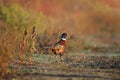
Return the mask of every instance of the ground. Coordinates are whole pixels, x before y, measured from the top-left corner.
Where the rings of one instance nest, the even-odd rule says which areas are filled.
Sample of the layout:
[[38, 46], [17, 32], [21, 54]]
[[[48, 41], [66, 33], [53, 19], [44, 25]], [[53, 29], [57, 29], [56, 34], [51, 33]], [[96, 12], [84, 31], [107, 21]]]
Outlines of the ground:
[[[100, 53], [96, 52], [92, 53], [80, 52], [70, 52], [72, 53], [67, 53], [64, 55], [63, 56], [63, 61], [60, 61], [60, 59], [58, 56], [57, 59], [56, 59], [54, 54], [48, 55], [49, 54], [40, 55], [39, 57], [37, 53], [32, 59], [31, 63], [29, 62], [28, 62], [27, 58], [25, 59], [23, 64], [21, 66], [16, 62], [14, 66], [10, 66], [13, 68], [17, 70], [14, 75], [11, 79], [14, 80], [120, 80], [120, 58], [119, 53], [115, 53], [112, 55], [113, 53], [109, 53], [109, 55], [108, 57], [108, 53]], [[104, 56], [102, 55], [107, 54]]]

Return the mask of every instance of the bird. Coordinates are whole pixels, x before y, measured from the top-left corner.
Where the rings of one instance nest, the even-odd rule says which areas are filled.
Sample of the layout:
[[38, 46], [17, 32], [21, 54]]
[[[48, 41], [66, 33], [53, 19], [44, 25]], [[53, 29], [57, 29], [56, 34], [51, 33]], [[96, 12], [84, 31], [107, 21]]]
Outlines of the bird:
[[67, 33], [62, 33], [62, 34], [59, 41], [53, 45], [52, 50], [52, 51], [55, 55], [59, 55], [61, 60], [64, 60], [60, 57], [65, 53], [66, 41]]

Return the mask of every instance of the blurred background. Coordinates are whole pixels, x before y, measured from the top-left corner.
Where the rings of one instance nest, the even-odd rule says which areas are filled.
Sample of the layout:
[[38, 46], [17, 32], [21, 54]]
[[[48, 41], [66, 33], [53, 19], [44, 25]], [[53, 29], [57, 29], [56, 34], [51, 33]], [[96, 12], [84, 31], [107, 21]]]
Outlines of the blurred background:
[[[36, 19], [37, 18], [36, 14], [40, 13], [46, 17], [47, 21], [42, 20], [42, 23], [40, 20], [40, 23], [47, 26], [41, 26], [44, 27], [66, 28], [62, 30], [65, 31], [67, 31], [71, 33], [73, 33], [85, 35], [91, 35], [89, 34], [96, 35], [105, 35], [109, 37], [115, 37], [119, 36], [120, 30], [119, 32], [120, 26], [120, 1], [118, 0], [97, 0], [61, 0], [62, 1], [56, 0], [34, 0], [36, 1], [30, 0], [1, 0], [1, 3], [10, 8], [10, 7], [18, 9], [17, 8], [18, 4], [20, 8], [25, 10], [27, 12], [28, 10], [28, 14], [26, 15], [27, 17], [30, 13], [32, 18], [33, 16], [33, 19], [36, 15]], [[19, 14], [23, 14], [25, 17], [25, 14], [23, 11]], [[11, 15], [15, 16], [16, 14], [17, 13], [12, 14], [12, 10], [11, 13]], [[19, 9], [18, 10], [19, 12]]]
[[[34, 0], [36, 1], [30, 0], [0, 0], [0, 27], [1, 33], [7, 32], [16, 31], [17, 35], [17, 37], [22, 37], [20, 36], [24, 35], [19, 33], [24, 33], [24, 30], [27, 28], [31, 29], [34, 26], [36, 26], [38, 35], [37, 38], [37, 47], [39, 47], [42, 43], [42, 46], [49, 46], [53, 44], [56, 41], [53, 39], [59, 37], [62, 32], [67, 32], [68, 34], [68, 48], [71, 50], [80, 50], [84, 48], [95, 47], [98, 45], [98, 47], [103, 46], [113, 46], [115, 47], [120, 45], [119, 38], [120, 40], [120, 1], [118, 0], [69, 0]], [[45, 39], [46, 41], [41, 40], [41, 37]], [[47, 37], [45, 38], [44, 33]], [[52, 39], [49, 38], [51, 37]]]

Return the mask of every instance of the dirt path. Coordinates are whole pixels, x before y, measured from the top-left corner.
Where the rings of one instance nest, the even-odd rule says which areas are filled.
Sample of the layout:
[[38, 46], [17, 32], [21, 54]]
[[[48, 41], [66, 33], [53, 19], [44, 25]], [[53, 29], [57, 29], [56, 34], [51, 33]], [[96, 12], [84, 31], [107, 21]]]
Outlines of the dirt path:
[[[17, 71], [13, 78], [11, 79], [20, 80], [120, 80], [120, 58], [119, 56], [115, 57], [116, 56], [111, 57], [103, 56], [83, 56], [73, 55], [71, 56], [65, 56], [63, 62], [57, 61], [59, 62], [47, 60], [46, 59], [42, 59], [43, 57], [40, 60], [40, 56], [39, 58], [34, 58], [31, 64], [27, 64], [26, 65], [27, 61], [21, 66], [17, 65], [13, 67], [17, 69]], [[18, 66], [19, 66], [19, 70], [18, 67]]]

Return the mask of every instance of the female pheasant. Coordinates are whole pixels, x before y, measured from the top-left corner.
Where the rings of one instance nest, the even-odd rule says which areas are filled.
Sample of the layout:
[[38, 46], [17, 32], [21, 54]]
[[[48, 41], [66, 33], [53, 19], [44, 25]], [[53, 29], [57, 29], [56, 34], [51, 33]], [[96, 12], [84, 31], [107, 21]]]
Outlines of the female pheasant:
[[67, 33], [62, 33], [60, 40], [53, 46], [52, 51], [54, 54], [59, 55], [60, 55], [60, 57], [64, 54], [65, 50], [66, 42]]

